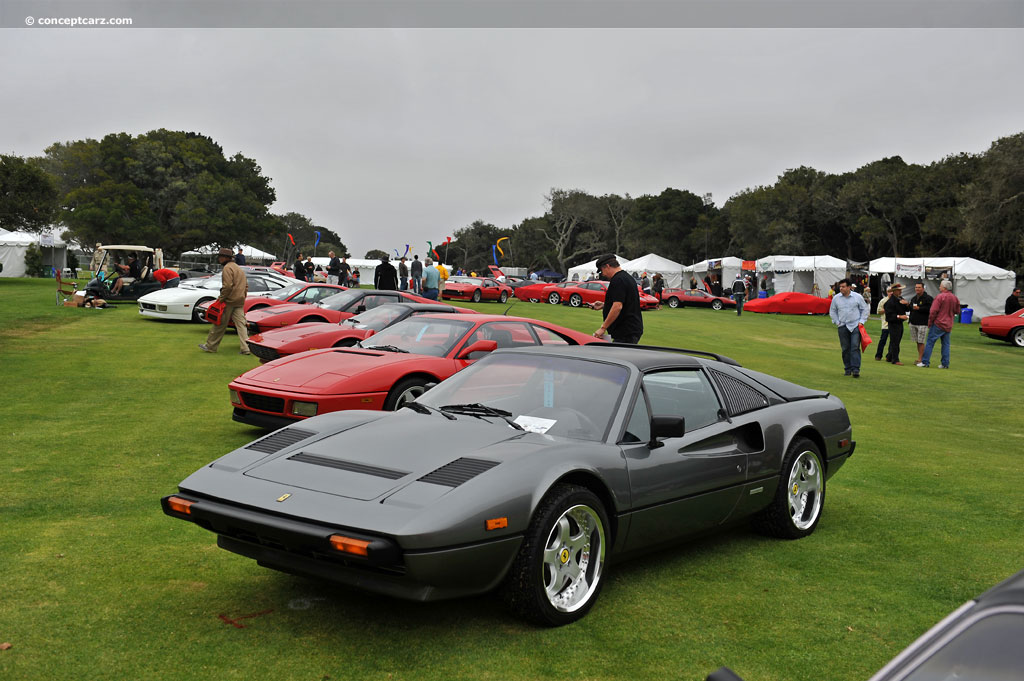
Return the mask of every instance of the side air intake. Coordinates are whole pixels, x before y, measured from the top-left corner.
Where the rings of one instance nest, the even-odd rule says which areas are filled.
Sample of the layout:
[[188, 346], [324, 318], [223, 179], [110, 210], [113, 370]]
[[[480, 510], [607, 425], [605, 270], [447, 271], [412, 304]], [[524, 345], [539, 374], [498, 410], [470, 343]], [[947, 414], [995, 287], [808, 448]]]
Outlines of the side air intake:
[[409, 472], [368, 465], [350, 461], [340, 460], [303, 452], [287, 457], [290, 460], [368, 475], [395, 480], [404, 477]]
[[718, 371], [710, 370], [724, 397], [730, 417], [738, 415], [766, 407], [769, 403], [766, 397], [758, 391], [739, 380]]

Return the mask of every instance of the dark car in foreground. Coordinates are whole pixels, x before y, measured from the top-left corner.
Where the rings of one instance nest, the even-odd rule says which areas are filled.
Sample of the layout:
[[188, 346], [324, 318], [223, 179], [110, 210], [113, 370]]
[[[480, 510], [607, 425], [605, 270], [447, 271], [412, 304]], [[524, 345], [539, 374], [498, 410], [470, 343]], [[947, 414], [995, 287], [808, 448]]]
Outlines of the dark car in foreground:
[[726, 357], [611, 344], [499, 350], [394, 411], [344, 411], [307, 419], [232, 451], [180, 482], [179, 492], [162, 499], [164, 513], [217, 533], [219, 546], [274, 569], [333, 580], [388, 595], [424, 601], [498, 591], [514, 613], [542, 625], [562, 625], [583, 617], [598, 599], [609, 563], [751, 516], [761, 532], [790, 540], [812, 534], [821, 519], [827, 481], [854, 452], [849, 417], [840, 398], [741, 367]]
[[[1024, 569], [957, 609], [916, 640], [874, 675], [869, 681], [1010, 681], [1024, 679]], [[721, 668], [707, 677], [707, 681], [743, 681], [729, 668]]]

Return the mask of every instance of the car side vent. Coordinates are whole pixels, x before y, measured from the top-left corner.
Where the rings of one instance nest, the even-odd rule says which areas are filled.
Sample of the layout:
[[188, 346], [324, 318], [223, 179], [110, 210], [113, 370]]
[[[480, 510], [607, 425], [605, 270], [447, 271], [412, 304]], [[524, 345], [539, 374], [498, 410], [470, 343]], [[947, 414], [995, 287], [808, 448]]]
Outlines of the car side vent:
[[737, 379], [718, 371], [710, 370], [723, 395], [730, 416], [735, 416], [766, 407], [769, 403], [767, 398], [760, 392]]
[[499, 462], [468, 458], [460, 458], [427, 474], [418, 480], [422, 482], [452, 487], [456, 487], [498, 465]]
[[307, 438], [313, 436], [315, 432], [297, 428], [285, 428], [252, 443], [244, 448], [268, 454], [278, 452]]
[[290, 460], [368, 475], [395, 480], [404, 477], [408, 472], [368, 465], [355, 462], [336, 459], [303, 452], [287, 457]]

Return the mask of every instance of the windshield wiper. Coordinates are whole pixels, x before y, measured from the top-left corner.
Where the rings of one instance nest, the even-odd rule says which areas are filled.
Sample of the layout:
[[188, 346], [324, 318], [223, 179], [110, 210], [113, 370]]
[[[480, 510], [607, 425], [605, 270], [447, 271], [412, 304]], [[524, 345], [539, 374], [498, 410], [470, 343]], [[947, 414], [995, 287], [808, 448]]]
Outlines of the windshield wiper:
[[445, 412], [439, 409], [415, 402], [408, 402], [401, 406], [404, 408], [409, 408], [419, 413], [427, 414], [435, 412], [440, 414], [449, 420], [458, 420], [454, 415]]
[[487, 416], [503, 418], [506, 422], [514, 428], [520, 430], [525, 430], [522, 426], [511, 419], [512, 413], [508, 411], [495, 408], [479, 403], [471, 403], [469, 404], [462, 404], [446, 405], [441, 407], [442, 411], [453, 413], [459, 413], [473, 416], [482, 417]]
[[398, 347], [393, 345], [376, 345], [370, 346], [360, 345], [360, 347], [367, 349], [375, 350], [379, 350], [388, 352], [405, 353], [409, 353], [409, 351]]

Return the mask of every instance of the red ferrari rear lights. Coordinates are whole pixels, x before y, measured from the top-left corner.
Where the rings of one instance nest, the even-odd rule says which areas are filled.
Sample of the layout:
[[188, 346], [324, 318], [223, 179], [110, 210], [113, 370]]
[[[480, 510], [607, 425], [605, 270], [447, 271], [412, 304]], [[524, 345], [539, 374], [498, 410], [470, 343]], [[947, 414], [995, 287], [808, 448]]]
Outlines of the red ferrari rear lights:
[[330, 536], [329, 540], [332, 547], [339, 552], [368, 557], [368, 548], [371, 542], [369, 541], [356, 539], [342, 535], [335, 534]]
[[172, 496], [167, 499], [168, 508], [173, 511], [182, 514], [191, 515], [191, 507], [195, 502], [175, 496]]

